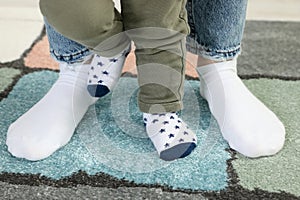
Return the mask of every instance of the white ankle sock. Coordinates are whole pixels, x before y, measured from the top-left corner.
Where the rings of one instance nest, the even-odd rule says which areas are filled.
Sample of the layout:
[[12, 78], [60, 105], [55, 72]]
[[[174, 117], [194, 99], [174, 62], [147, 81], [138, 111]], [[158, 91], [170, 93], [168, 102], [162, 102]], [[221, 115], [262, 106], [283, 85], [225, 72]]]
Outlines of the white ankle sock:
[[11, 154], [17, 157], [27, 159], [33, 161], [43, 159], [49, 156], [61, 147], [67, 144], [72, 136], [76, 127], [81, 120], [90, 105], [94, 103], [97, 99], [90, 96], [87, 91], [86, 87], [86, 83], [88, 75], [89, 65], [83, 65], [73, 66], [65, 64], [61, 64], [59, 78], [45, 96], [36, 104], [10, 126], [8, 130], [6, 143]]
[[126, 59], [127, 55], [130, 53], [131, 45], [128, 45], [125, 50], [120, 53], [119, 54], [109, 58], [97, 55], [95, 55], [91, 63], [90, 69], [89, 72], [87, 87], [89, 92], [91, 96], [96, 97], [101, 97], [112, 91], [119, 79], [121, 75], [122, 69]]
[[228, 142], [231, 148], [249, 157], [256, 157], [272, 155], [277, 153], [283, 146], [285, 138], [285, 128], [281, 122], [271, 110], [270, 110], [249, 91], [237, 75], [236, 66], [236, 60], [223, 62], [208, 65], [197, 68], [200, 80], [200, 90], [201, 94], [208, 102], [211, 111], [218, 123], [223, 136]]
[[144, 113], [143, 115], [145, 126], [146, 124], [146, 130], [149, 137], [153, 143], [161, 159], [168, 161], [175, 160], [173, 159], [183, 158], [189, 155], [193, 150], [196, 147], [197, 141], [196, 135], [189, 129], [185, 122], [178, 117], [176, 113], [152, 114]]

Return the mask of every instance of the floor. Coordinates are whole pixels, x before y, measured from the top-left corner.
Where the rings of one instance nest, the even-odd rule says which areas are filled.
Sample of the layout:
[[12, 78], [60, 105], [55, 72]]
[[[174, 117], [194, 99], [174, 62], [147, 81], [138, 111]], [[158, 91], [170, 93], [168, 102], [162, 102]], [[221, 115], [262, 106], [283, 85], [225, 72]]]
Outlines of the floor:
[[[96, 165], [89, 152], [83, 151], [78, 142], [78, 133], [66, 148], [44, 162], [29, 162], [14, 159], [8, 152], [5, 141], [8, 126], [21, 114], [38, 100], [57, 77], [57, 73], [50, 69], [58, 69], [58, 64], [50, 58], [47, 37], [42, 34], [43, 20], [38, 8], [38, 0], [0, 0], [0, 47], [0, 123], [0, 193], [7, 199], [80, 199], [84, 197], [90, 199], [221, 199], [300, 199], [300, 153], [299, 148], [300, 140], [299, 123], [300, 113], [300, 41], [300, 14], [297, 10], [300, 6], [300, 0], [249, 0], [247, 19], [243, 41], [243, 52], [238, 61], [238, 72], [249, 89], [271, 109], [278, 115], [285, 125], [287, 134], [285, 147], [280, 153], [273, 157], [258, 159], [248, 159], [232, 151], [225, 151], [223, 145], [216, 145], [216, 148], [206, 148], [209, 143], [219, 141], [212, 137], [206, 137], [198, 140], [204, 143], [190, 159], [195, 164], [189, 162], [178, 164], [191, 167], [191, 171], [182, 166], [183, 171], [173, 169], [178, 173], [164, 173], [160, 175], [145, 174], [141, 176], [133, 176], [129, 173], [115, 174], [114, 170], [104, 169]], [[186, 90], [185, 98], [197, 91], [199, 82], [191, 79], [197, 75], [193, 67], [193, 58], [189, 58], [187, 72], [187, 87], [193, 86], [195, 90]], [[131, 72], [135, 69], [135, 57], [131, 52], [126, 62], [124, 71]], [[194, 192], [187, 190], [174, 190], [169, 188], [177, 184], [183, 184], [191, 189], [199, 188]], [[134, 85], [125, 83], [120, 85], [124, 87], [113, 92], [123, 92]], [[122, 166], [134, 171], [135, 167], [129, 164], [136, 162], [122, 162]], [[190, 103], [185, 105], [185, 109], [191, 109], [195, 111], [198, 104]], [[207, 151], [211, 151], [202, 162], [194, 162]], [[201, 106], [204, 120], [208, 117], [205, 106]], [[114, 160], [120, 160], [128, 158], [131, 154], [123, 155]], [[81, 132], [89, 130], [89, 126], [84, 129], [86, 123], [82, 123]], [[138, 143], [132, 146], [127, 145], [125, 149], [142, 146]], [[98, 134], [93, 134], [92, 141], [100, 141], [93, 138]], [[192, 177], [184, 175], [187, 170]], [[95, 171], [100, 172], [106, 172], [94, 175]], [[209, 132], [209, 136], [214, 136], [213, 132]], [[101, 148], [106, 145], [94, 145]], [[110, 116], [105, 111], [103, 116]], [[108, 136], [112, 129], [107, 129]], [[148, 185], [153, 182], [159, 185]], [[186, 176], [188, 181], [183, 181]], [[209, 186], [211, 191], [206, 191]], [[191, 114], [195, 112], [183, 112]], [[110, 124], [104, 120], [104, 124]]]
[[[12, 61], [19, 58], [24, 51], [29, 48], [33, 40], [40, 35], [43, 25], [43, 19], [38, 7], [38, 0], [0, 0], [0, 27], [2, 27], [0, 31], [1, 35], [0, 40], [0, 47], [7, 47], [0, 50], [0, 62], [3, 63]], [[264, 20], [287, 21], [300, 21], [300, 14], [299, 10], [300, 6], [300, 1], [296, 0], [249, 0], [247, 18], [249, 20]], [[119, 2], [116, 2], [116, 7], [120, 8]]]

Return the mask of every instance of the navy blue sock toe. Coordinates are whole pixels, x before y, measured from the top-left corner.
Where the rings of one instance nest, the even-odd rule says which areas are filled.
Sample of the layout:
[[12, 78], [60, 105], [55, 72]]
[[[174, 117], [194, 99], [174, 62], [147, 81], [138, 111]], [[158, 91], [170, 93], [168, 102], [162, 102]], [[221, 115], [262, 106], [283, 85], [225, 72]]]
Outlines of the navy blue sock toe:
[[160, 154], [160, 158], [166, 161], [171, 161], [179, 158], [183, 158], [187, 156], [195, 149], [196, 145], [195, 143], [182, 143], [184, 144], [179, 144], [173, 147], [163, 151]]
[[109, 93], [110, 91], [108, 87], [104, 85], [88, 85], [87, 88], [88, 91], [91, 96], [96, 97], [102, 97]]
[[194, 143], [190, 143], [190, 145], [186, 151], [179, 157], [182, 158], [183, 158], [187, 156], [195, 149], [197, 145]]

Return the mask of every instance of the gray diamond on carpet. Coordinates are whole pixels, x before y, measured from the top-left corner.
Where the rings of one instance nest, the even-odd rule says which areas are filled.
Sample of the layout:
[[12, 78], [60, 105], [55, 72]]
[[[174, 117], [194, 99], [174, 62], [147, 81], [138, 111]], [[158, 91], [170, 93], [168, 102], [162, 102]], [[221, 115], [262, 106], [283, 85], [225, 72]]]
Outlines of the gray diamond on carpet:
[[255, 21], [248, 21], [247, 20], [242, 43], [242, 53], [238, 60], [238, 67], [239, 75], [255, 75], [260, 74], [270, 76], [274, 76], [295, 77], [300, 78], [300, 23], [294, 22], [277, 22]]

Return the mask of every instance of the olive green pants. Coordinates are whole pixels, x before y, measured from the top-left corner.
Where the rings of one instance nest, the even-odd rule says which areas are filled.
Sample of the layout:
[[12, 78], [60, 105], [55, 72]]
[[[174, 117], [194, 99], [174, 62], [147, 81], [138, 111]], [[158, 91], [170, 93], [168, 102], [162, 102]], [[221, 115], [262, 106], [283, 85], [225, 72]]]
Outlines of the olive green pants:
[[137, 59], [138, 79], [140, 88], [138, 96], [139, 107], [142, 112], [153, 113], [160, 113], [177, 111], [183, 108], [182, 104], [185, 63], [185, 38], [189, 30], [187, 22], [187, 14], [185, 8], [186, 0], [121, 0], [122, 12], [120, 13], [115, 9], [112, 0], [40, 0], [40, 5], [41, 11], [49, 23], [59, 32], [65, 36], [89, 48], [99, 55], [108, 57], [113, 56], [121, 52], [133, 40], [136, 47], [135, 54]]

